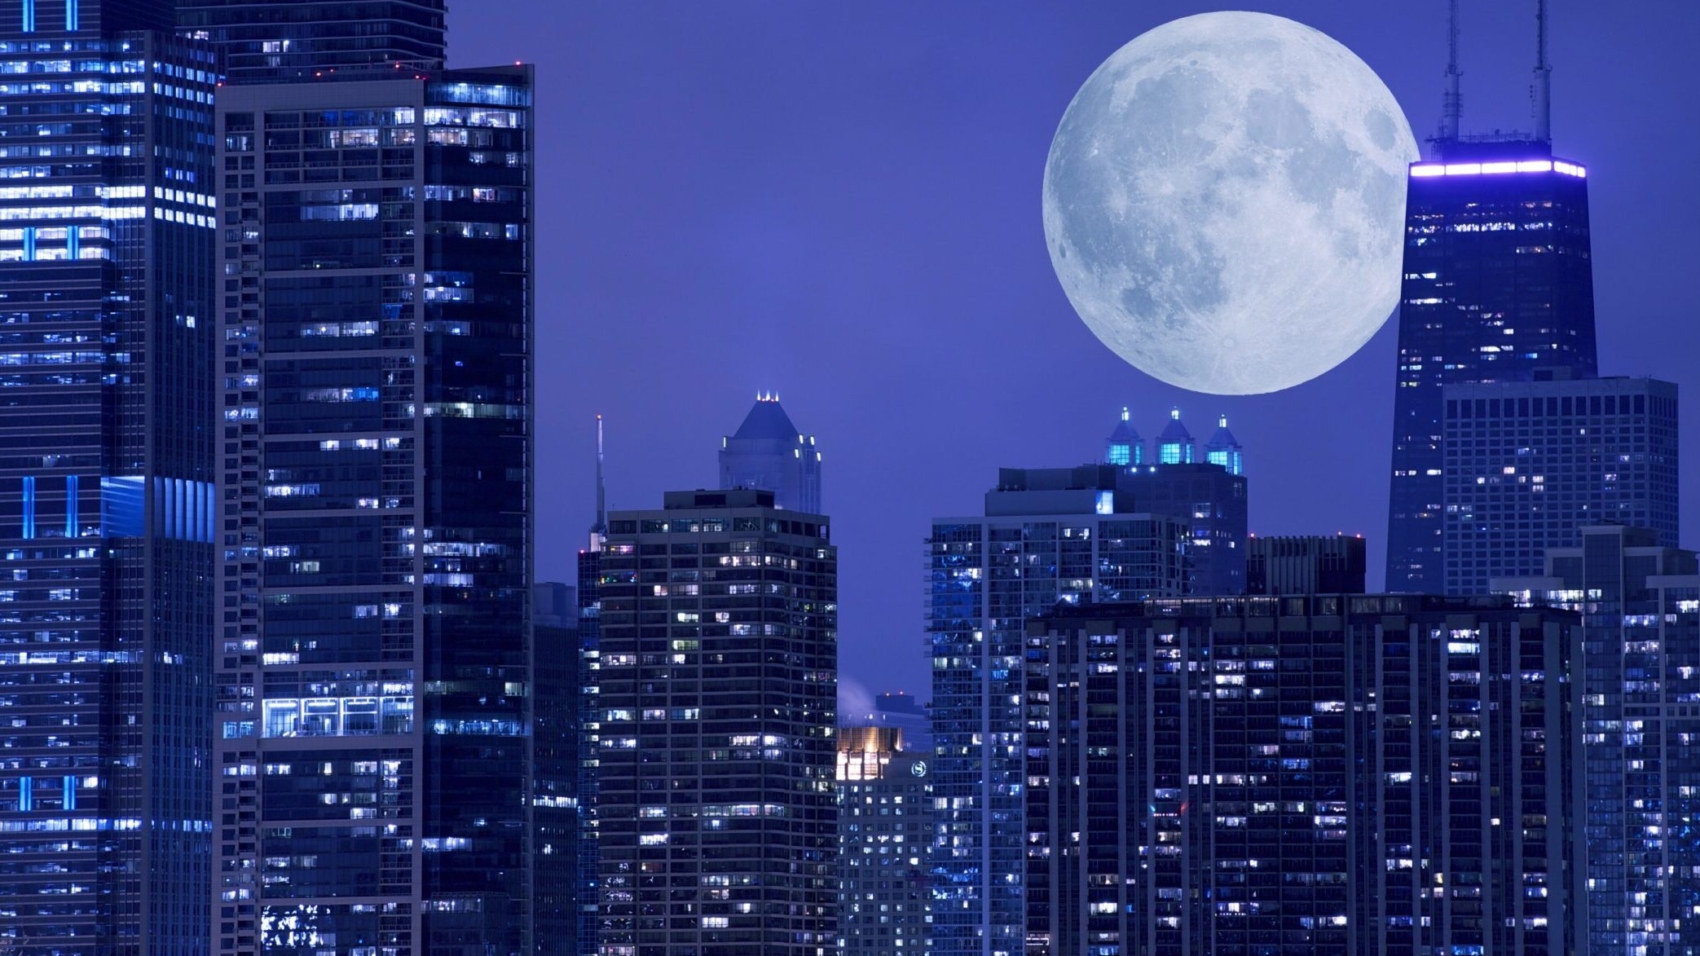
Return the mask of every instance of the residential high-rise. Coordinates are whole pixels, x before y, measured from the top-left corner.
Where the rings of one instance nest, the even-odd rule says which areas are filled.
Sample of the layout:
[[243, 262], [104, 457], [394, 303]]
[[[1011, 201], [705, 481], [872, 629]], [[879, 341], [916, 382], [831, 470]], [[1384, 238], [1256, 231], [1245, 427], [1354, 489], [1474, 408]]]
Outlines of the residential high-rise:
[[1105, 463], [1122, 467], [1119, 488], [1134, 495], [1134, 510], [1167, 515], [1185, 523], [1188, 528], [1188, 594], [1237, 594], [1245, 591], [1248, 499], [1242, 447], [1229, 429], [1223, 415], [1202, 456], [1198, 455], [1191, 434], [1181, 420], [1179, 410], [1174, 408], [1150, 455], [1129, 423], [1126, 408], [1106, 443]]
[[1122, 469], [1110, 464], [1068, 469], [1001, 469], [998, 486], [985, 494], [984, 516], [934, 519], [930, 537], [928, 627], [933, 669], [931, 716], [934, 739], [933, 947], [936, 954], [1014, 956], [1023, 952], [1026, 903], [1024, 896], [1023, 648], [1025, 619], [1051, 611], [1056, 605], [1132, 600], [1185, 592], [1187, 525], [1169, 516], [1134, 512], [1138, 499], [1121, 485]]
[[1700, 951], [1700, 928], [1692, 909], [1700, 899], [1700, 839], [1692, 826], [1700, 807], [1700, 757], [1692, 743], [1700, 738], [1700, 713], [1693, 705], [1700, 697], [1700, 570], [1695, 553], [1667, 547], [1652, 531], [1615, 525], [1582, 528], [1576, 546], [1548, 550], [1543, 576], [1494, 579], [1493, 591], [1569, 607], [1581, 613], [1584, 621], [1583, 731], [1585, 735], [1588, 951], [1597, 954], [1674, 954]]
[[227, 81], [233, 84], [305, 81], [337, 71], [370, 71], [378, 67], [407, 72], [442, 70], [445, 51], [445, 0], [363, 0], [339, 3], [329, 0], [180, 0], [176, 4], [179, 31], [208, 40], [223, 51]]
[[1509, 383], [1448, 385], [1444, 390], [1444, 502], [1442, 547], [1445, 594], [1486, 594], [1491, 578], [1539, 575], [1549, 548], [1577, 545], [1581, 526], [1613, 522], [1652, 529], [1664, 546], [1676, 547], [1678, 530], [1677, 386], [1649, 379], [1603, 378]]
[[1364, 592], [1366, 575], [1366, 546], [1362, 537], [1341, 534], [1332, 536], [1295, 536], [1251, 537], [1248, 542], [1247, 581], [1246, 593], [1252, 595], [1353, 594]]
[[1569, 611], [1515, 608], [1509, 600], [1329, 595], [1195, 599], [1065, 609], [1028, 625], [1025, 649], [1026, 953], [1030, 956], [1307, 953], [1319, 956], [1490, 953], [1548, 956], [1585, 951], [1580, 794], [1581, 687], [1571, 678], [1581, 653], [1581, 623]]
[[1575, 378], [1593, 377], [1597, 366], [1586, 171], [1582, 165], [1555, 157], [1545, 123], [1545, 16], [1536, 71], [1538, 97], [1536, 134], [1509, 138], [1470, 138], [1459, 135], [1455, 29], [1446, 124], [1432, 146], [1433, 158], [1410, 166], [1396, 379], [1386, 584], [1389, 591], [1437, 593], [1444, 587], [1441, 545], [1444, 503], [1443, 386], [1465, 382], [1528, 382], [1558, 370]]
[[925, 952], [930, 898], [926, 865], [931, 834], [932, 809], [929, 782], [931, 753], [906, 748], [904, 731], [895, 727], [845, 727], [838, 732], [838, 773], [841, 888], [840, 952], [846, 956], [892, 956]]
[[219, 463], [220, 619], [215, 661], [220, 708], [215, 767], [229, 786], [214, 848], [219, 903], [215, 952], [307, 955], [326, 945], [460, 956], [530, 956], [530, 826], [532, 393], [531, 68], [511, 66], [370, 79], [224, 87], [218, 94], [219, 213], [223, 217]]
[[734, 435], [724, 437], [719, 457], [720, 486], [724, 488], [757, 488], [773, 491], [777, 507], [813, 513], [821, 513], [821, 457], [813, 436], [806, 436], [796, 429], [780, 404], [776, 394], [762, 393]]
[[598, 675], [600, 666], [600, 619], [602, 584], [602, 553], [607, 534], [603, 418], [596, 416], [596, 510], [585, 548], [577, 552], [577, 597], [580, 694], [579, 721], [581, 736], [579, 747], [580, 766], [578, 791], [581, 825], [578, 843], [578, 879], [577, 898], [581, 909], [577, 934], [580, 956], [595, 956], [600, 925], [597, 826], [597, 795], [599, 778], [600, 714]]
[[7, 396], [0, 417], [0, 552], [0, 708], [6, 728], [0, 743], [0, 949], [75, 956], [115, 953], [200, 956], [208, 933], [208, 848], [213, 820], [209, 730], [213, 604], [213, 363], [218, 333], [212, 270], [217, 227], [211, 150], [216, 59], [207, 46], [174, 37], [164, 3], [73, 0], [6, 5], [0, 12], [0, 220], [0, 380]]
[[776, 507], [771, 490], [668, 492], [663, 509], [611, 513], [602, 555], [599, 696], [601, 710], [598, 809], [601, 911], [599, 948], [603, 956], [824, 956], [837, 947], [839, 881], [835, 784], [837, 564], [827, 517]]

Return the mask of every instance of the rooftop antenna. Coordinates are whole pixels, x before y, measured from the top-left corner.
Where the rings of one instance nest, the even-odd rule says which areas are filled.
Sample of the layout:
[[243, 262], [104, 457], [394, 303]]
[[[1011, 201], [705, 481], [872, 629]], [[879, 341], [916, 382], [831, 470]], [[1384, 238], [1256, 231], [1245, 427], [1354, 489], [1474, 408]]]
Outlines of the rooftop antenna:
[[596, 520], [591, 530], [593, 548], [599, 549], [601, 541], [607, 530], [606, 519], [604, 472], [604, 451], [603, 418], [599, 413], [596, 417], [597, 433], [596, 469]]
[[1550, 79], [1551, 69], [1547, 59], [1547, 0], [1537, 0], [1537, 63], [1535, 68], [1533, 93], [1534, 105], [1535, 140], [1545, 143], [1551, 141], [1550, 122]]
[[1460, 74], [1458, 67], [1458, 0], [1449, 0], [1449, 59], [1446, 75], [1446, 83], [1443, 101], [1443, 114], [1439, 139], [1443, 142], [1452, 142], [1458, 140], [1461, 109]]

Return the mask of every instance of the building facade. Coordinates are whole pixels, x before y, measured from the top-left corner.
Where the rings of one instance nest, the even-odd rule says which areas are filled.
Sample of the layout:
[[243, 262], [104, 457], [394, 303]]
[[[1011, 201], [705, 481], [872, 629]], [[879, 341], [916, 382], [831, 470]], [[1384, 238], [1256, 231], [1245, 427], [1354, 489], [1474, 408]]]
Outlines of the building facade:
[[814, 438], [798, 431], [779, 403], [777, 395], [764, 393], [758, 399], [734, 435], [724, 437], [719, 455], [720, 487], [772, 490], [777, 507], [819, 514], [822, 510], [821, 489], [821, 457]]
[[1452, 385], [1444, 389], [1443, 561], [1445, 594], [1487, 594], [1491, 578], [1540, 575], [1547, 549], [1578, 544], [1580, 527], [1610, 522], [1653, 529], [1664, 546], [1676, 547], [1679, 523], [1677, 386], [1649, 379], [1599, 378], [1586, 380]]
[[1700, 570], [1695, 553], [1664, 546], [1652, 531], [1615, 525], [1582, 528], [1577, 546], [1549, 550], [1543, 576], [1495, 579], [1491, 588], [1524, 602], [1541, 601], [1572, 608], [1584, 618], [1584, 737], [1589, 953], [1664, 956], [1700, 951], [1700, 926], [1692, 917], [1700, 899], [1700, 835], [1693, 826], [1700, 799], [1700, 712], [1694, 705], [1700, 701]]
[[533, 895], [532, 929], [536, 952], [545, 956], [581, 956], [580, 924], [583, 917], [580, 841], [586, 829], [580, 795], [583, 733], [580, 717], [583, 682], [575, 588], [558, 582], [537, 582], [533, 587], [533, 635], [532, 782], [531, 787]]
[[216, 761], [226, 803], [215, 843], [218, 953], [420, 952], [514, 956], [530, 953], [531, 500], [532, 496], [531, 68], [517, 66], [372, 80], [225, 87], [219, 94], [219, 209], [226, 222], [221, 253], [220, 602], [215, 665], [220, 709]]
[[931, 717], [934, 736], [933, 946], [936, 953], [1015, 956], [1023, 951], [1027, 903], [1023, 892], [1025, 826], [1023, 713], [1025, 620], [1064, 604], [1122, 601], [1185, 593], [1187, 525], [1171, 517], [1135, 512], [1136, 497], [1122, 487], [1120, 467], [1105, 465], [1066, 469], [1002, 469], [997, 488], [987, 492], [982, 516], [934, 519], [928, 542], [928, 635], [933, 666]]
[[1408, 182], [1395, 398], [1386, 584], [1390, 591], [1439, 593], [1445, 586], [1442, 552], [1444, 477], [1444, 386], [1464, 382], [1526, 382], [1555, 372], [1577, 378], [1592, 378], [1597, 368], [1586, 171], [1581, 165], [1555, 158], [1549, 141], [1471, 142], [1454, 137], [1435, 143], [1438, 159], [1413, 164]]
[[1332, 536], [1252, 536], [1248, 542], [1247, 581], [1246, 593], [1250, 595], [1348, 594], [1364, 593], [1366, 574], [1366, 546], [1363, 537], [1339, 534]]
[[376, 69], [435, 72], [443, 69], [445, 50], [445, 0], [362, 0], [340, 3], [323, 0], [182, 0], [176, 4], [178, 28], [184, 34], [211, 42], [223, 52], [226, 79], [231, 84], [302, 82], [334, 72], [369, 72]]
[[612, 512], [602, 554], [599, 693], [600, 725], [598, 814], [601, 910], [598, 948], [604, 956], [731, 956], [756, 952], [777, 956], [825, 956], [837, 946], [839, 873], [835, 782], [837, 569], [828, 518], [776, 507], [772, 491], [733, 489], [667, 493], [662, 510]]
[[926, 866], [933, 822], [929, 783], [931, 753], [905, 749], [903, 730], [895, 727], [845, 727], [838, 735], [839, 848], [841, 872], [839, 951], [847, 956], [884, 956], [926, 952], [930, 898]]
[[1067, 610], [1028, 625], [1025, 730], [1027, 947], [1028, 956], [1308, 953], [1312, 954], [1573, 953], [1583, 945], [1583, 839], [1577, 816], [1581, 688], [1567, 676], [1581, 654], [1581, 627], [1570, 612], [1417, 596], [1328, 596], [1195, 599]]
[[212, 623], [214, 350], [218, 335], [212, 270], [216, 229], [212, 149], [216, 58], [206, 46], [174, 38], [166, 4], [104, 0], [43, 0], [0, 7], [0, 220], [0, 385], [0, 554], [7, 583], [0, 593], [0, 841], [0, 949], [32, 954], [203, 954], [208, 932], [207, 859], [213, 821], [209, 731]]

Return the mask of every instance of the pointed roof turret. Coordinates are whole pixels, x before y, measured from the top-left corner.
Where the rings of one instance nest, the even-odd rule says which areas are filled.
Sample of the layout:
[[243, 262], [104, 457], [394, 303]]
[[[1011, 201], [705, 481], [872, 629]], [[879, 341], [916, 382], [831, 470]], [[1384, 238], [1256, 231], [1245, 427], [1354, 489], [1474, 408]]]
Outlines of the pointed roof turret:
[[1125, 407], [1121, 411], [1119, 420], [1106, 442], [1105, 463], [1122, 466], [1142, 464], [1144, 457], [1143, 439], [1131, 425], [1129, 408]]
[[1158, 437], [1158, 461], [1163, 464], [1190, 463], [1194, 461], [1194, 439], [1180, 419], [1179, 407], [1172, 407], [1169, 421]]
[[1221, 415], [1219, 419], [1217, 428], [1206, 445], [1206, 460], [1212, 463], [1221, 465], [1234, 474], [1242, 474], [1242, 447], [1228, 427], [1226, 415]]
[[802, 437], [780, 404], [778, 393], [759, 393], [756, 402], [736, 432], [730, 437], [734, 440], [769, 440], [793, 443]]

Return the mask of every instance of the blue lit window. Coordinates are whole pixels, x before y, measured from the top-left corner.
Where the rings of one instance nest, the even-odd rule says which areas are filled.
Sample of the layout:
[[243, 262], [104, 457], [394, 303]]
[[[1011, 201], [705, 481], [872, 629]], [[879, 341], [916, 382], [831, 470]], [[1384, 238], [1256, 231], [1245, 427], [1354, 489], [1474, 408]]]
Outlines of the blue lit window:
[[37, 252], [37, 227], [29, 226], [22, 230], [23, 256], [24, 261], [35, 261]]
[[33, 795], [33, 779], [27, 776], [19, 778], [19, 795], [18, 810], [24, 812], [28, 812], [34, 810]]
[[65, 25], [67, 31], [74, 31], [78, 30], [80, 21], [79, 0], [66, 0], [66, 6]]
[[22, 0], [22, 30], [25, 32], [34, 32], [36, 29], [35, 14], [35, 0]]
[[1113, 444], [1109, 447], [1108, 456], [1108, 464], [1124, 466], [1131, 464], [1131, 450], [1128, 444]]
[[22, 522], [21, 537], [25, 539], [32, 539], [36, 537], [35, 516], [36, 505], [35, 486], [35, 477], [26, 475], [22, 480]]
[[66, 479], [66, 521], [65, 532], [67, 537], [77, 537], [79, 533], [79, 478], [75, 475], [69, 475]]

